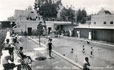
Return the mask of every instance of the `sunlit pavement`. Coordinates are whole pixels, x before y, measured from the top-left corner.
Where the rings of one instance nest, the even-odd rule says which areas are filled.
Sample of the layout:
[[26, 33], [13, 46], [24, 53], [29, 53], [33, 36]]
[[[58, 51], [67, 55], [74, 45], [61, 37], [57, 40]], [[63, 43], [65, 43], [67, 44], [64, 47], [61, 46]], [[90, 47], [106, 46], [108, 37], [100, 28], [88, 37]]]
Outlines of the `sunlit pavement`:
[[[56, 54], [52, 54], [54, 58], [50, 59], [47, 52], [47, 48], [42, 47], [35, 43], [31, 40], [26, 37], [24, 37], [23, 40], [23, 42], [21, 42], [23, 47], [24, 47], [24, 51], [27, 55], [32, 56], [30, 57], [34, 60], [31, 65], [31, 66], [33, 70], [81, 70], [79, 68], [68, 62], [57, 55]], [[39, 57], [45, 57], [48, 59], [44, 60], [40, 60], [40, 61], [36, 59]]]
[[[112, 69], [114, 65], [114, 54], [113, 56], [114, 52], [114, 48], [109, 46], [101, 45], [92, 43], [88, 44], [86, 43], [88, 42], [78, 40], [76, 39], [58, 38], [53, 38], [53, 43], [55, 47], [54, 46], [54, 50], [55, 50], [60, 53], [63, 54], [65, 54], [65, 56], [82, 65], [83, 65], [84, 58], [87, 56], [88, 58], [89, 56], [89, 60], [92, 68], [93, 67], [107, 68], [107, 70], [109, 69], [110, 70], [114, 70], [114, 69]], [[91, 57], [90, 56], [90, 51], [91, 51], [90, 47], [93, 47], [94, 50], [93, 55], [95, 56]], [[85, 46], [86, 54], [83, 54], [82, 52], [82, 48], [83, 44]], [[47, 41], [47, 39], [45, 38], [41, 38], [41, 41], [44, 43], [48, 42]], [[74, 53], [69, 53], [71, 52], [71, 48], [72, 48], [74, 49]], [[36, 37], [32, 39], [37, 39]]]

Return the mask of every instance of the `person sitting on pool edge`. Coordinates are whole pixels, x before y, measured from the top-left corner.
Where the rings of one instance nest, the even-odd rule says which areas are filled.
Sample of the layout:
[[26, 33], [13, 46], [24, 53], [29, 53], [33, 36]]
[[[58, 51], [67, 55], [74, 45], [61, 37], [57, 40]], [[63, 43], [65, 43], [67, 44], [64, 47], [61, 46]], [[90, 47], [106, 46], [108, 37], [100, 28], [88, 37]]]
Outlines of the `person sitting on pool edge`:
[[23, 52], [23, 47], [20, 47], [19, 51], [19, 55], [20, 54], [22, 59], [28, 58], [32, 61], [31, 62], [33, 61], [30, 56], [25, 55]]

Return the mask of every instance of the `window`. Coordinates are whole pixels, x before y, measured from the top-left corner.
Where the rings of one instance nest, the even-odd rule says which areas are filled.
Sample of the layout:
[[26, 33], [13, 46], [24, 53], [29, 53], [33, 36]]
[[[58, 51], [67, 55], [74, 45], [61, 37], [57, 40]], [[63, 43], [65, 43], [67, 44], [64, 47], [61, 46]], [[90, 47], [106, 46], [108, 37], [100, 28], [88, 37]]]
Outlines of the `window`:
[[111, 21], [110, 24], [113, 24], [113, 21]]
[[96, 22], [93, 23], [96, 24]]
[[104, 21], [104, 24], [106, 24], [106, 21]]

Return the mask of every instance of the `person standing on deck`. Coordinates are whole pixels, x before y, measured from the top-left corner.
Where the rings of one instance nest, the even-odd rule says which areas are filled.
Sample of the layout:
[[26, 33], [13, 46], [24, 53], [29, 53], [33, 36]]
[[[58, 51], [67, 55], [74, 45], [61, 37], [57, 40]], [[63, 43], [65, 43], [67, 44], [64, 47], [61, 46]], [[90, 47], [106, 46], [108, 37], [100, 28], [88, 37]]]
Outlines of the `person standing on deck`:
[[48, 47], [49, 55], [50, 58], [53, 58], [51, 54], [52, 52], [52, 48], [53, 44], [52, 43], [52, 39], [50, 39], [48, 43]]

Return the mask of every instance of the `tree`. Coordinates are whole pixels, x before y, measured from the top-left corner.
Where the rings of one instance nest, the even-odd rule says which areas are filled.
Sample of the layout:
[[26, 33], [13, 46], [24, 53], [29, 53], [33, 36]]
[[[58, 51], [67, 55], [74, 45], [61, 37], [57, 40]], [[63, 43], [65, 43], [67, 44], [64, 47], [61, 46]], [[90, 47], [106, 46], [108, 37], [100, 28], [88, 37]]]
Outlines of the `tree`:
[[81, 10], [80, 8], [77, 12], [77, 22], [80, 23], [85, 23], [86, 21], [87, 14], [85, 9]]
[[39, 10], [39, 14], [43, 16], [45, 18], [56, 18], [57, 14], [56, 6], [57, 5], [53, 4], [46, 3], [45, 5], [41, 6], [41, 8]]
[[55, 2], [52, 0], [36, 0], [34, 7], [34, 8], [37, 12], [38, 13], [42, 16], [44, 17], [42, 18], [56, 18], [57, 16], [59, 5], [61, 2], [61, 0], [59, 0], [56, 2]]
[[69, 22], [70, 21], [74, 21], [75, 13], [75, 11], [70, 7], [68, 10], [67, 14]]
[[75, 18], [75, 12], [71, 7], [67, 9], [64, 7], [61, 12], [60, 15], [61, 19], [65, 21], [74, 21], [75, 20], [74, 16]]
[[65, 8], [64, 7], [60, 13], [60, 16], [61, 20], [66, 21], [66, 13], [67, 9]]
[[40, 38], [43, 33], [43, 26], [41, 21], [37, 26], [37, 34], [39, 37], [39, 46], [40, 44]]

